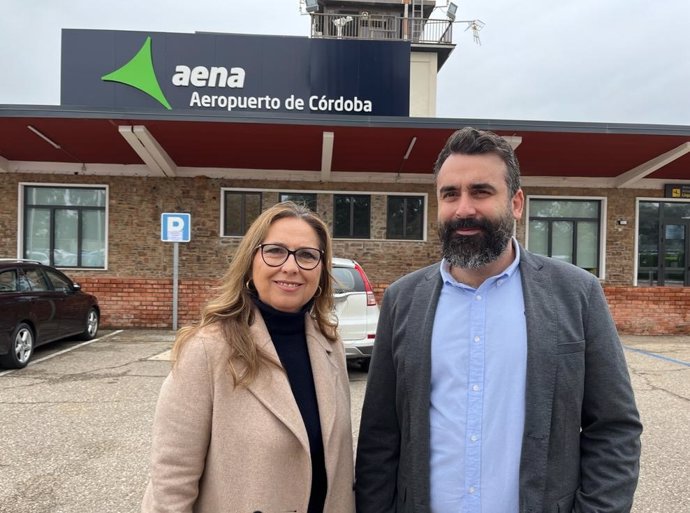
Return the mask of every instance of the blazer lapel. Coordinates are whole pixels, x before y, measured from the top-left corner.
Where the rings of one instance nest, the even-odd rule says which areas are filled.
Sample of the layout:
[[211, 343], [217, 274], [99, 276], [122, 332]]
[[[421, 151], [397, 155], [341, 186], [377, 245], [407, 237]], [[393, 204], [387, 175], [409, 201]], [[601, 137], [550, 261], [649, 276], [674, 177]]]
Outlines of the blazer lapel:
[[429, 397], [431, 373], [431, 341], [438, 299], [443, 285], [438, 266], [433, 266], [417, 284], [414, 291], [407, 321], [408, 325], [408, 331], [413, 334], [408, 341], [416, 346], [405, 350], [406, 368], [414, 370], [414, 374], [406, 377], [415, 381], [414, 387], [423, 387], [419, 396], [423, 399]]
[[334, 428], [336, 409], [337, 392], [340, 380], [339, 371], [336, 363], [332, 358], [332, 344], [319, 332], [315, 322], [308, 314], [305, 322], [307, 343], [316, 392], [323, 439], [325, 448], [329, 446], [329, 440]]
[[521, 497], [521, 501], [528, 500], [534, 507], [534, 500], [540, 504], [544, 485], [547, 461], [557, 363], [553, 348], [557, 337], [557, 315], [553, 308], [551, 279], [543, 271], [543, 265], [521, 247], [521, 262], [520, 266], [525, 306], [527, 333], [527, 360], [525, 421], [521, 462], [521, 492], [528, 490], [535, 492], [532, 497]]
[[412, 458], [412, 476], [416, 497], [424, 498], [429, 496], [429, 486], [430, 430], [429, 411], [431, 376], [431, 343], [434, 323], [439, 296], [443, 285], [439, 270], [439, 265], [434, 265], [425, 272], [414, 289], [408, 317], [406, 321], [405, 351], [404, 380], [407, 394], [410, 399], [409, 422], [414, 450]]
[[[293, 432], [308, 453], [310, 449], [305, 425], [293, 395], [286, 372], [270, 367], [259, 372], [256, 379], [248, 386], [248, 390], [270, 411]], [[258, 347], [276, 361], [280, 361], [265, 324], [258, 310], [255, 310], [255, 322], [250, 328], [250, 332]]]

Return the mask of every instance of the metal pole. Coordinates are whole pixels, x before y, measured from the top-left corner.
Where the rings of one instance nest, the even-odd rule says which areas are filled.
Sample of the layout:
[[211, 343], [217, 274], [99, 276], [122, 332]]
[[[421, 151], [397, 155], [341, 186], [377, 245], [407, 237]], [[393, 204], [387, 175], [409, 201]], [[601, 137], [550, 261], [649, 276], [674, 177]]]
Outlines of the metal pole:
[[178, 284], [179, 250], [179, 243], [174, 241], [173, 245], [174, 249], [173, 262], [173, 306], [172, 304], [173, 312], [172, 311], [173, 316], [172, 319], [173, 325], [172, 327], [173, 331], [177, 331], [178, 327]]
[[408, 5], [410, 2], [410, 0], [403, 0], [404, 6], [403, 19], [402, 23], [403, 23], [402, 29], [403, 27], [403, 40], [407, 40], [408, 38], [409, 21], [408, 18]]

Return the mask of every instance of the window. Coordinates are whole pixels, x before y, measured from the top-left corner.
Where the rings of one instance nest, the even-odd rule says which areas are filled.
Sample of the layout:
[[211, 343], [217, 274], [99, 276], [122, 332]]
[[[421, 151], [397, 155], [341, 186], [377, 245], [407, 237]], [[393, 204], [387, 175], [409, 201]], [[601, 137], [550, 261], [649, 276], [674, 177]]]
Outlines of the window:
[[600, 260], [601, 200], [541, 199], [530, 198], [529, 204], [528, 249], [533, 252], [571, 263], [585, 269], [599, 277], [600, 271]]
[[388, 196], [387, 201], [387, 231], [386, 235], [387, 239], [423, 240], [424, 234], [424, 198], [421, 196]]
[[107, 195], [105, 187], [26, 186], [23, 190], [24, 209], [23, 216], [23, 257], [40, 261], [46, 264], [63, 267], [78, 267], [105, 268], [106, 242], [106, 213]]
[[244, 235], [251, 224], [261, 214], [261, 192], [256, 192], [225, 191], [223, 198], [224, 199], [223, 210], [223, 236], [240, 236]]
[[315, 193], [280, 193], [279, 198], [279, 202], [287, 201], [291, 201], [297, 204], [303, 205], [311, 210], [311, 211], [316, 212], [317, 210], [317, 197]]
[[52, 285], [54, 290], [64, 292], [68, 292], [72, 290], [70, 281], [64, 277], [51, 270], [46, 270], [46, 274], [49, 280]]
[[39, 291], [48, 291], [49, 289], [48, 285], [42, 273], [37, 269], [29, 269], [25, 271], [25, 275], [30, 285], [31, 290], [36, 292]]
[[0, 293], [7, 292], [15, 292], [18, 290], [17, 281], [17, 274], [15, 269], [0, 272]]
[[370, 238], [370, 221], [371, 199], [369, 195], [334, 195], [334, 213], [333, 234], [335, 238], [357, 238], [366, 239]]

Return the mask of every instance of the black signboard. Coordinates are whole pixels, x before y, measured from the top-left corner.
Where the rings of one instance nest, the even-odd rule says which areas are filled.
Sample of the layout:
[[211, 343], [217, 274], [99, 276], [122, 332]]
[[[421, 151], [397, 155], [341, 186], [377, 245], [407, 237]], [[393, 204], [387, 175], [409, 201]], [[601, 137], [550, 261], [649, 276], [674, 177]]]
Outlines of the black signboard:
[[298, 37], [231, 34], [192, 34], [120, 31], [78, 30], [65, 29], [62, 33], [61, 102], [63, 106], [85, 106], [137, 111], [147, 110], [246, 112], [281, 112], [409, 116], [410, 46], [409, 42], [389, 41], [314, 39]]

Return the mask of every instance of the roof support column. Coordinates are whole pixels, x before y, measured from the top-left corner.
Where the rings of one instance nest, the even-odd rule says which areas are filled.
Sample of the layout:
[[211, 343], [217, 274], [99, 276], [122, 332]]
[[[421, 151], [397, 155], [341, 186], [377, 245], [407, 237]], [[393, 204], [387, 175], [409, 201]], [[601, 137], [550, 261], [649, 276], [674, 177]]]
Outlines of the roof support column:
[[618, 176], [614, 180], [614, 187], [620, 188], [629, 186], [677, 159], [690, 152], [690, 142], [685, 142], [676, 148], [662, 154]]
[[516, 150], [519, 145], [520, 145], [522, 141], [522, 137], [520, 136], [502, 136], [502, 138], [508, 142], [514, 151], [515, 150]]
[[118, 131], [142, 160], [147, 165], [151, 171], [157, 174], [169, 177], [174, 177], [177, 173], [177, 167], [175, 163], [146, 128], [142, 125], [133, 126], [127, 125], [122, 125], [118, 127]]
[[334, 142], [334, 132], [323, 132], [322, 145], [321, 174], [321, 181], [325, 182], [329, 182], [331, 179], [332, 162]]

